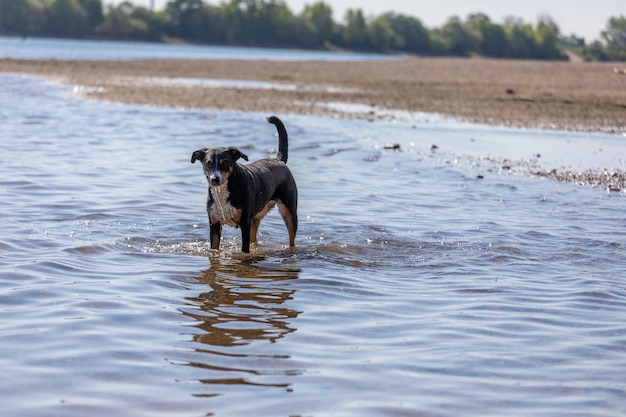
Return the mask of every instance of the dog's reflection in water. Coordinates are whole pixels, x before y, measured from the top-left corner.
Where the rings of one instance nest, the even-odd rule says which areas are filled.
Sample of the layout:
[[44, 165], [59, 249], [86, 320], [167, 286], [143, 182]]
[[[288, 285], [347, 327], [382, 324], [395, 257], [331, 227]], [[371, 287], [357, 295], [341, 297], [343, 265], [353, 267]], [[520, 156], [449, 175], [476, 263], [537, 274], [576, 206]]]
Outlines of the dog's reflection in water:
[[[213, 259], [211, 268], [202, 272], [197, 281], [208, 286], [209, 290], [194, 297], [186, 298], [192, 307], [184, 309], [183, 314], [197, 321], [192, 339], [194, 343], [194, 350], [187, 353], [188, 359], [186, 365], [202, 369], [200, 383], [216, 386], [262, 386], [288, 388], [292, 377], [303, 372], [294, 368], [294, 364], [290, 357], [280, 352], [275, 343], [296, 330], [294, 323], [301, 312], [289, 306], [295, 295], [295, 290], [288, 283], [297, 278], [300, 270], [287, 268], [282, 265], [273, 266], [259, 257], [247, 256], [244, 260], [228, 259]], [[212, 388], [210, 396], [218, 395], [223, 388]]]
[[[198, 320], [197, 328], [202, 329], [201, 333], [195, 335], [194, 340], [208, 345], [221, 346], [230, 346], [250, 343], [254, 340], [269, 340], [273, 342], [296, 330], [291, 327], [293, 320], [298, 316], [299, 312], [288, 307], [286, 303], [293, 298], [295, 290], [288, 285], [287, 281], [298, 278], [299, 270], [287, 268], [279, 265], [275, 268], [268, 263], [263, 263], [264, 257], [249, 257], [241, 260], [231, 259], [213, 259], [211, 268], [203, 272], [198, 281], [209, 286], [211, 290], [187, 299], [199, 308], [183, 313]], [[258, 264], [270, 265], [266, 267]]]

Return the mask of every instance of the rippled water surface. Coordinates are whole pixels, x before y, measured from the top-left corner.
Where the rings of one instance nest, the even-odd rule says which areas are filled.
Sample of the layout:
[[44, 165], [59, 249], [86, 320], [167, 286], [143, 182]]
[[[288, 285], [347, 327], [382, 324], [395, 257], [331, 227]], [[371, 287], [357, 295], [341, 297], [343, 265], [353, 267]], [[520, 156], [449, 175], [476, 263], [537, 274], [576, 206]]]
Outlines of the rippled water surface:
[[[532, 159], [534, 163], [622, 168], [625, 146], [621, 137], [509, 130], [468, 125], [423, 116], [410, 121], [370, 122], [282, 115], [290, 135], [290, 166], [299, 185], [301, 222], [295, 251], [288, 250], [286, 229], [275, 211], [261, 224], [260, 242], [251, 255], [240, 255], [238, 230], [226, 228], [222, 252], [210, 252], [205, 208], [206, 182], [199, 166], [190, 164], [191, 151], [204, 146], [237, 145], [253, 160], [270, 155], [276, 144], [275, 130], [260, 114], [178, 110], [88, 102], [72, 96], [71, 90], [34, 78], [0, 75], [0, 369], [2, 416], [388, 416], [411, 415], [438, 416], [620, 416], [626, 414], [626, 271], [624, 194], [529, 177], [501, 167], [504, 159]], [[399, 151], [384, 148], [387, 143], [400, 144]]]

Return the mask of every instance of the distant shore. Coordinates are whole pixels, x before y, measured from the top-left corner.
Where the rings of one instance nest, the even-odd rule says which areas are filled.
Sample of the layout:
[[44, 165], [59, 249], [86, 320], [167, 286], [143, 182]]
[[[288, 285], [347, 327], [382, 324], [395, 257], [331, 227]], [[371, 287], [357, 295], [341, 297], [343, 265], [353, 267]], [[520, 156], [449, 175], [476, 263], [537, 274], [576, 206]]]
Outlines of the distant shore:
[[[390, 110], [437, 113], [475, 122], [521, 127], [617, 133], [626, 133], [626, 75], [622, 64], [446, 58], [414, 58], [406, 60], [359, 62], [297, 62], [221, 60], [60, 61], [0, 59], [0, 72], [30, 74], [51, 77], [71, 86], [80, 86], [86, 97], [93, 99], [173, 107], [251, 111], [284, 114], [294, 113], [336, 117], [380, 118]], [[361, 111], [346, 110], [347, 106], [328, 106], [333, 103], [356, 104]], [[195, 79], [192, 83], [166, 81], [173, 78]], [[219, 81], [205, 84], [199, 79]]]

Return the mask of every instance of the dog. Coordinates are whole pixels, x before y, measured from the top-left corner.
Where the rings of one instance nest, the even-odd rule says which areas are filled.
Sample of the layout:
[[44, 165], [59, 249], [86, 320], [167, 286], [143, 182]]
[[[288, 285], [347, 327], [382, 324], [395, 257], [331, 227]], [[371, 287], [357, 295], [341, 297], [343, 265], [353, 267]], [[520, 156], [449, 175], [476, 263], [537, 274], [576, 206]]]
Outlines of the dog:
[[258, 228], [262, 219], [276, 204], [288, 230], [290, 248], [294, 247], [298, 224], [297, 209], [298, 193], [294, 177], [286, 164], [288, 156], [288, 136], [283, 122], [275, 115], [266, 119], [277, 128], [279, 139], [278, 153], [275, 159], [263, 159], [244, 165], [237, 163], [240, 158], [248, 161], [248, 157], [236, 147], [203, 148], [193, 152], [190, 162], [201, 161], [204, 173], [208, 181], [207, 209], [210, 226], [210, 241], [211, 249], [219, 249], [223, 224], [241, 229], [242, 246], [241, 252], [250, 253], [250, 244], [256, 242]]

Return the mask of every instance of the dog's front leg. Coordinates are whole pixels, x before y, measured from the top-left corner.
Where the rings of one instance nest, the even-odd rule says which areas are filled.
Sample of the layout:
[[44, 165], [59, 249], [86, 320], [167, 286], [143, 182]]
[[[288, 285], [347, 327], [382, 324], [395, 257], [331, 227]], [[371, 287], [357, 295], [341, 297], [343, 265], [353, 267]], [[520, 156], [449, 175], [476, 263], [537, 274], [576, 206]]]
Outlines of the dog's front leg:
[[240, 223], [242, 242], [242, 252], [246, 253], [250, 253], [251, 230], [251, 220], [248, 216], [244, 218], [242, 218]]
[[219, 222], [211, 223], [210, 226], [210, 239], [211, 249], [219, 249], [221, 237], [222, 226], [220, 222], [218, 221]]

